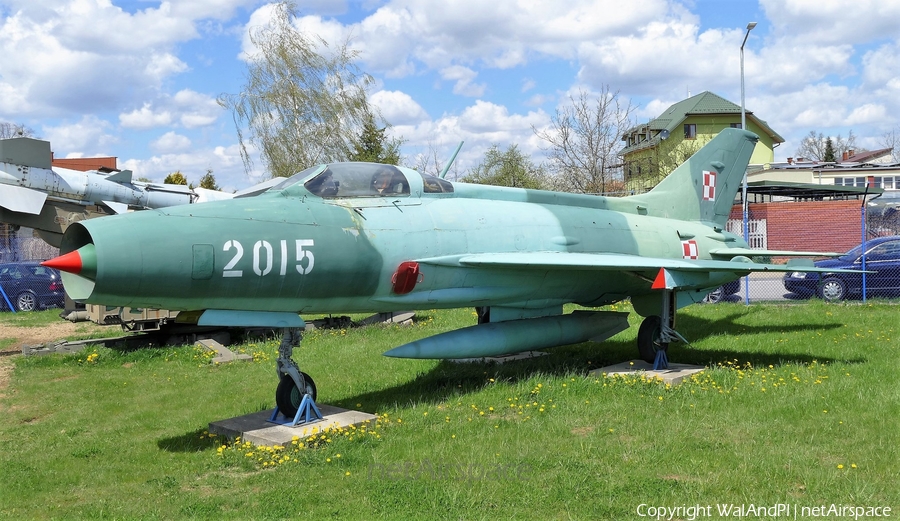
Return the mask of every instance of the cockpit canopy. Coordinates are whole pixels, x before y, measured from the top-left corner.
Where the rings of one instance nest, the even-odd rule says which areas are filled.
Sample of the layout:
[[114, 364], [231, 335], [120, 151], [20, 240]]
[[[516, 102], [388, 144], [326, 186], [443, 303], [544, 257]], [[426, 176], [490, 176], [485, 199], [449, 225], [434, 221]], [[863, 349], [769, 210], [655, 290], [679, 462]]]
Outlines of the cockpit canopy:
[[[348, 162], [315, 166], [298, 173], [272, 189], [282, 190], [306, 179], [304, 187], [313, 194], [324, 198], [406, 196], [410, 195], [410, 182], [406, 175], [412, 175], [412, 171], [385, 164], [357, 162]], [[423, 181], [423, 193], [444, 193], [453, 192], [453, 185], [445, 180], [426, 174], [419, 174]]]

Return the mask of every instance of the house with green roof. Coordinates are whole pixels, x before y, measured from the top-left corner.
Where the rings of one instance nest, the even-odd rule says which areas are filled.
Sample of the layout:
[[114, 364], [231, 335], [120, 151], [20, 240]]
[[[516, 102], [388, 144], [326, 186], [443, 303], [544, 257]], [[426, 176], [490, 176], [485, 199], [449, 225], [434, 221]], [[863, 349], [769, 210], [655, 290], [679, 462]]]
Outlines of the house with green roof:
[[[623, 160], [623, 170], [626, 184], [629, 190], [640, 192], [651, 188], [726, 127], [741, 128], [741, 107], [709, 91], [705, 91], [672, 105], [658, 117], [647, 123], [630, 128], [621, 138], [626, 144], [619, 154]], [[771, 163], [774, 159], [774, 148], [785, 141], [765, 121], [755, 116], [752, 111], [744, 110], [748, 129], [760, 137], [750, 160], [751, 164]]]

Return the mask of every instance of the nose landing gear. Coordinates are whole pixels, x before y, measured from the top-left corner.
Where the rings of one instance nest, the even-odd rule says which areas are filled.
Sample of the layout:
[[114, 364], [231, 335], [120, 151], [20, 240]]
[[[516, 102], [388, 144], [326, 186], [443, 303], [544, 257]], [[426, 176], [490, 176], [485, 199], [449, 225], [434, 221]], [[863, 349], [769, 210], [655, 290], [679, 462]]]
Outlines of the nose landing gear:
[[321, 413], [315, 403], [317, 396], [317, 391], [315, 383], [309, 375], [301, 371], [298, 365], [292, 358], [293, 348], [301, 342], [302, 334], [299, 328], [284, 328], [283, 338], [279, 348], [279, 355], [276, 361], [276, 368], [279, 380], [275, 395], [277, 407], [272, 417], [273, 422], [279, 413], [288, 418], [293, 418], [292, 426], [322, 419]]

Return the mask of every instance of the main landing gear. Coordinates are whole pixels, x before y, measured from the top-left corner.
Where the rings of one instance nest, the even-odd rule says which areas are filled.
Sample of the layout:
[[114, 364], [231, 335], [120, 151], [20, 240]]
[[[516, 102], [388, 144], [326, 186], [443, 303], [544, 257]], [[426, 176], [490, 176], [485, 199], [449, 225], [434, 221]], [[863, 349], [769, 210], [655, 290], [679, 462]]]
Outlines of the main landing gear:
[[312, 378], [304, 372], [300, 371], [299, 367], [292, 358], [293, 348], [300, 343], [303, 337], [299, 328], [285, 328], [276, 363], [277, 373], [280, 379], [276, 391], [276, 404], [279, 411], [288, 418], [295, 418], [299, 410], [304, 403], [304, 397], [308, 396], [313, 405], [317, 397], [317, 391], [316, 386]]
[[666, 353], [671, 342], [679, 340], [687, 344], [686, 340], [674, 329], [675, 321], [676, 298], [674, 290], [664, 289], [661, 314], [646, 317], [641, 324], [638, 333], [637, 341], [640, 358], [648, 363], [654, 364], [654, 369], [664, 368], [668, 366]]

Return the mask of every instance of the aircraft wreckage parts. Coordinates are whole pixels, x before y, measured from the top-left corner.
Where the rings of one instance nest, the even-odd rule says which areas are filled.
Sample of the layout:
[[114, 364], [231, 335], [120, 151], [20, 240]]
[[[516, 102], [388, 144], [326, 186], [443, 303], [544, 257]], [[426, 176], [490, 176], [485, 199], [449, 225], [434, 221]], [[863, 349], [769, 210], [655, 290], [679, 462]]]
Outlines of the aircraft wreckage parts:
[[288, 374], [282, 374], [282, 375], [276, 390], [276, 404], [279, 410], [284, 416], [294, 418], [305, 394], [309, 394], [314, 403], [317, 397], [317, 391], [315, 383], [311, 377], [305, 372], [299, 372], [305, 384], [305, 389], [301, 392], [295, 383], [293, 378]]
[[628, 313], [604, 311], [577, 311], [570, 314], [481, 324], [429, 337], [403, 345], [386, 352], [385, 356], [401, 358], [442, 359], [477, 358], [502, 355], [579, 343], [589, 340], [602, 341], [628, 328]]

